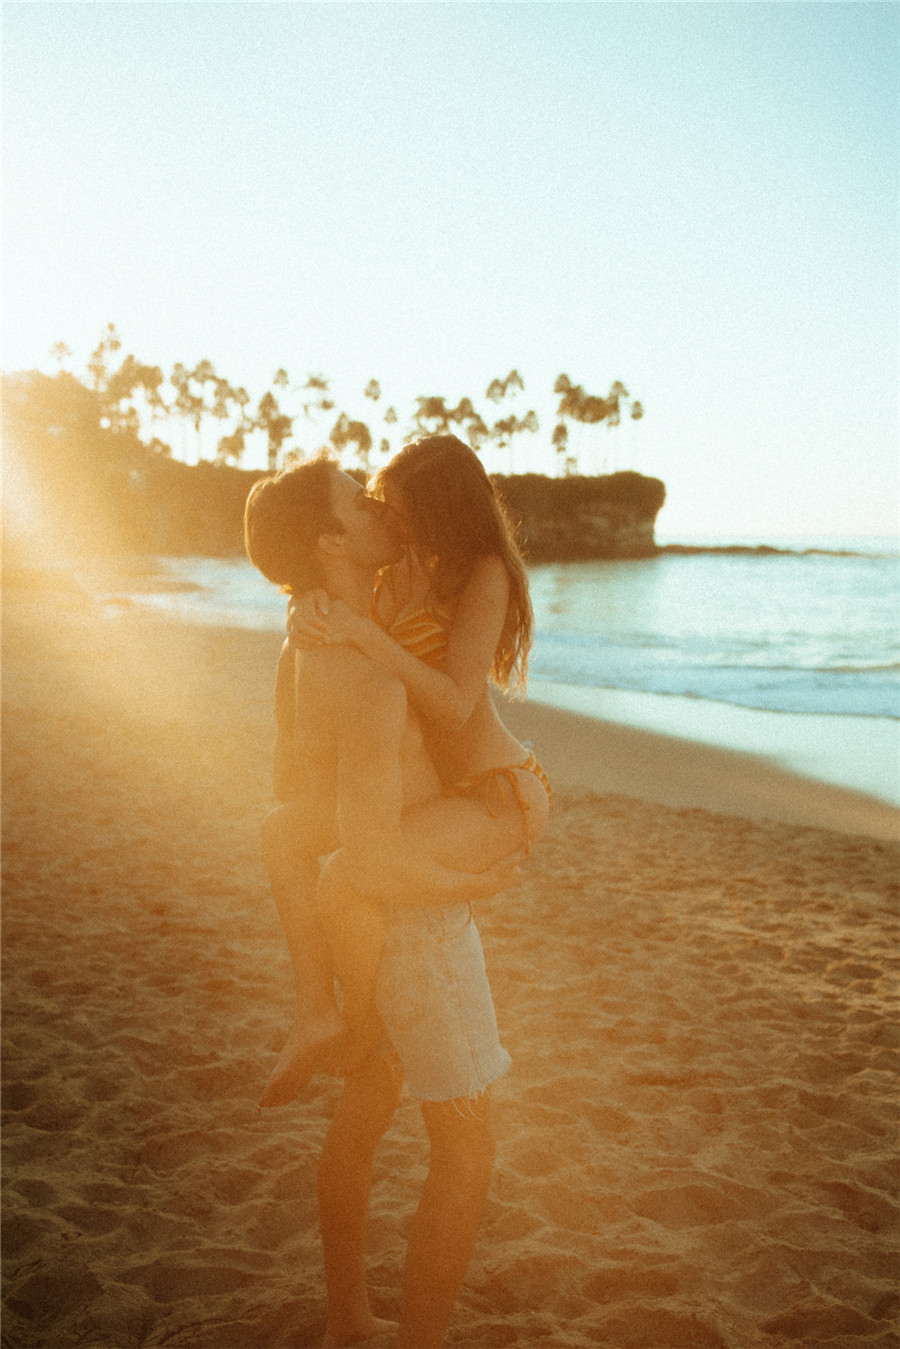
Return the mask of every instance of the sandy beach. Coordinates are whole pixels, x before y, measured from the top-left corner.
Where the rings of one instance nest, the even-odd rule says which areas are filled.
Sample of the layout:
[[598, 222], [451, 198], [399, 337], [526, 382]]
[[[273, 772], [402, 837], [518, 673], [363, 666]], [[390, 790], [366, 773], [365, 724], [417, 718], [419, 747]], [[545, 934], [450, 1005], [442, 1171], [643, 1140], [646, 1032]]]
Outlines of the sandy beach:
[[[645, 1349], [792, 1349], [796, 1346], [899, 1346], [896, 1121], [898, 812], [874, 800], [783, 773], [762, 761], [530, 704], [508, 709], [512, 729], [534, 742], [557, 790], [550, 826], [513, 892], [481, 907], [478, 916], [511, 1072], [495, 1089], [499, 1158], [475, 1255], [448, 1337], [449, 1345]], [[257, 827], [270, 805], [271, 691], [279, 638], [272, 634], [167, 623], [72, 594], [23, 589], [9, 595], [4, 622], [4, 1345], [9, 1348], [293, 1349], [320, 1344], [326, 1306], [315, 1210], [315, 1161], [338, 1086], [323, 1076], [292, 1107], [262, 1113], [255, 1104], [286, 1033], [291, 1007], [287, 960], [257, 851]], [[396, 1316], [404, 1239], [428, 1157], [417, 1107], [406, 1098], [378, 1156], [370, 1244], [375, 1313]]]

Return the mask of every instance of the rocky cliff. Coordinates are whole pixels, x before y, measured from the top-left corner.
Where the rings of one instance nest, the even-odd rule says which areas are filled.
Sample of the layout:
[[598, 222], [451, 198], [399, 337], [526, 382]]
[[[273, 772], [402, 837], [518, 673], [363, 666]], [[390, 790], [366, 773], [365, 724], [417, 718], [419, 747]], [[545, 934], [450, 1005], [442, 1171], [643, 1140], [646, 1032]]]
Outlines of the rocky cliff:
[[655, 519], [665, 500], [665, 485], [658, 479], [627, 471], [609, 475], [553, 479], [534, 474], [494, 479], [513, 517], [520, 525], [520, 536], [530, 562], [653, 557], [657, 551], [654, 536]]

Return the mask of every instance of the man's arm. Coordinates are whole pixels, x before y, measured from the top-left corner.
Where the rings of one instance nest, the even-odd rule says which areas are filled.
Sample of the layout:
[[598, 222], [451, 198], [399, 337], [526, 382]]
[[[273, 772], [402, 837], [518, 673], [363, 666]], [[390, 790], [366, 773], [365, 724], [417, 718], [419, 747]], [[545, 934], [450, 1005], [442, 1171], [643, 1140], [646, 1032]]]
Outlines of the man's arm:
[[484, 898], [506, 887], [512, 878], [516, 863], [501, 864], [483, 873], [460, 872], [443, 866], [404, 835], [401, 826], [403, 799], [400, 747], [407, 716], [406, 692], [399, 680], [368, 661], [342, 691], [337, 717], [338, 771], [337, 787], [339, 832], [350, 884], [362, 895], [388, 906], [437, 903]]
[[273, 765], [274, 793], [279, 801], [288, 802], [299, 794], [299, 772], [294, 751], [295, 695], [294, 652], [287, 639], [283, 645], [277, 666], [274, 705], [276, 725], [276, 740]]

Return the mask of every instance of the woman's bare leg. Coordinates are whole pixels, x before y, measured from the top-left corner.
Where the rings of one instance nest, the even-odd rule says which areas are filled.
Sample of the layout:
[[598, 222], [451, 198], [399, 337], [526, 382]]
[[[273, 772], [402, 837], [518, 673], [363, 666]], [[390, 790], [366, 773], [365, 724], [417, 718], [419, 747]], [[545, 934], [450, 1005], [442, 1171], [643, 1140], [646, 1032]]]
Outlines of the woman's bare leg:
[[532, 844], [540, 837], [549, 816], [549, 801], [543, 784], [531, 773], [520, 770], [517, 774], [520, 796], [527, 809], [523, 811], [510, 783], [503, 779], [496, 780], [496, 796], [492, 795], [492, 806], [497, 814], [490, 814], [480, 789], [474, 789], [470, 795], [442, 796], [410, 808], [403, 815], [403, 830], [410, 840], [443, 865], [455, 870], [481, 872], [522, 849], [528, 839]]
[[317, 856], [304, 853], [302, 820], [289, 804], [269, 814], [262, 827], [262, 852], [291, 959], [295, 993], [295, 1019], [290, 1035], [260, 1100], [260, 1106], [276, 1106], [290, 1102], [304, 1089], [314, 1072], [326, 1065], [345, 1037], [347, 1028], [335, 1004], [331, 954], [317, 916], [316, 895], [320, 867]]
[[[344, 996], [343, 1016], [350, 1034], [344, 1066], [352, 1067], [368, 1050], [382, 1028], [374, 1006], [377, 976], [384, 943], [384, 923], [381, 909], [355, 892], [347, 876], [343, 852], [338, 851], [329, 858], [321, 873], [317, 900], [324, 930]], [[482, 799], [475, 797], [440, 797], [404, 812], [403, 830], [411, 845], [421, 849], [452, 870], [480, 872], [521, 849], [525, 838], [523, 812], [510, 788], [496, 816], [489, 813]], [[546, 819], [546, 791], [538, 784], [540, 795], [534, 794], [534, 828], [538, 833]]]
[[334, 970], [343, 991], [343, 1018], [349, 1033], [348, 1056], [341, 1066], [347, 1070], [363, 1059], [382, 1029], [374, 1004], [375, 987], [384, 944], [384, 918], [378, 906], [362, 897], [350, 885], [346, 875], [344, 854], [339, 850], [327, 860], [320, 873], [317, 900], [322, 926], [334, 963]]

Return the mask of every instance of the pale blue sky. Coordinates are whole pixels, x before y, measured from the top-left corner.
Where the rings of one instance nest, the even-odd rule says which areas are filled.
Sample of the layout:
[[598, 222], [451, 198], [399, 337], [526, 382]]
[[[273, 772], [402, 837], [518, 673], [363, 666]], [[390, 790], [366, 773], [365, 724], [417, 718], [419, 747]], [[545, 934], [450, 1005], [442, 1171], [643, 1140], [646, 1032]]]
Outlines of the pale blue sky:
[[896, 526], [898, 490], [898, 6], [875, 3], [382, 4], [4, 3], [4, 369], [51, 366], [50, 344], [66, 339], [80, 369], [105, 322], [116, 322], [127, 351], [164, 367], [205, 357], [258, 398], [281, 364], [297, 384], [318, 370], [333, 378], [339, 408], [366, 414], [361, 388], [374, 375], [406, 419], [416, 394], [480, 397], [491, 378], [519, 368], [542, 429], [519, 442], [515, 466], [552, 472], [553, 380], [562, 370], [597, 394], [620, 378], [647, 409], [643, 422], [585, 438], [582, 468], [636, 467], [668, 483], [660, 534], [890, 533]]

